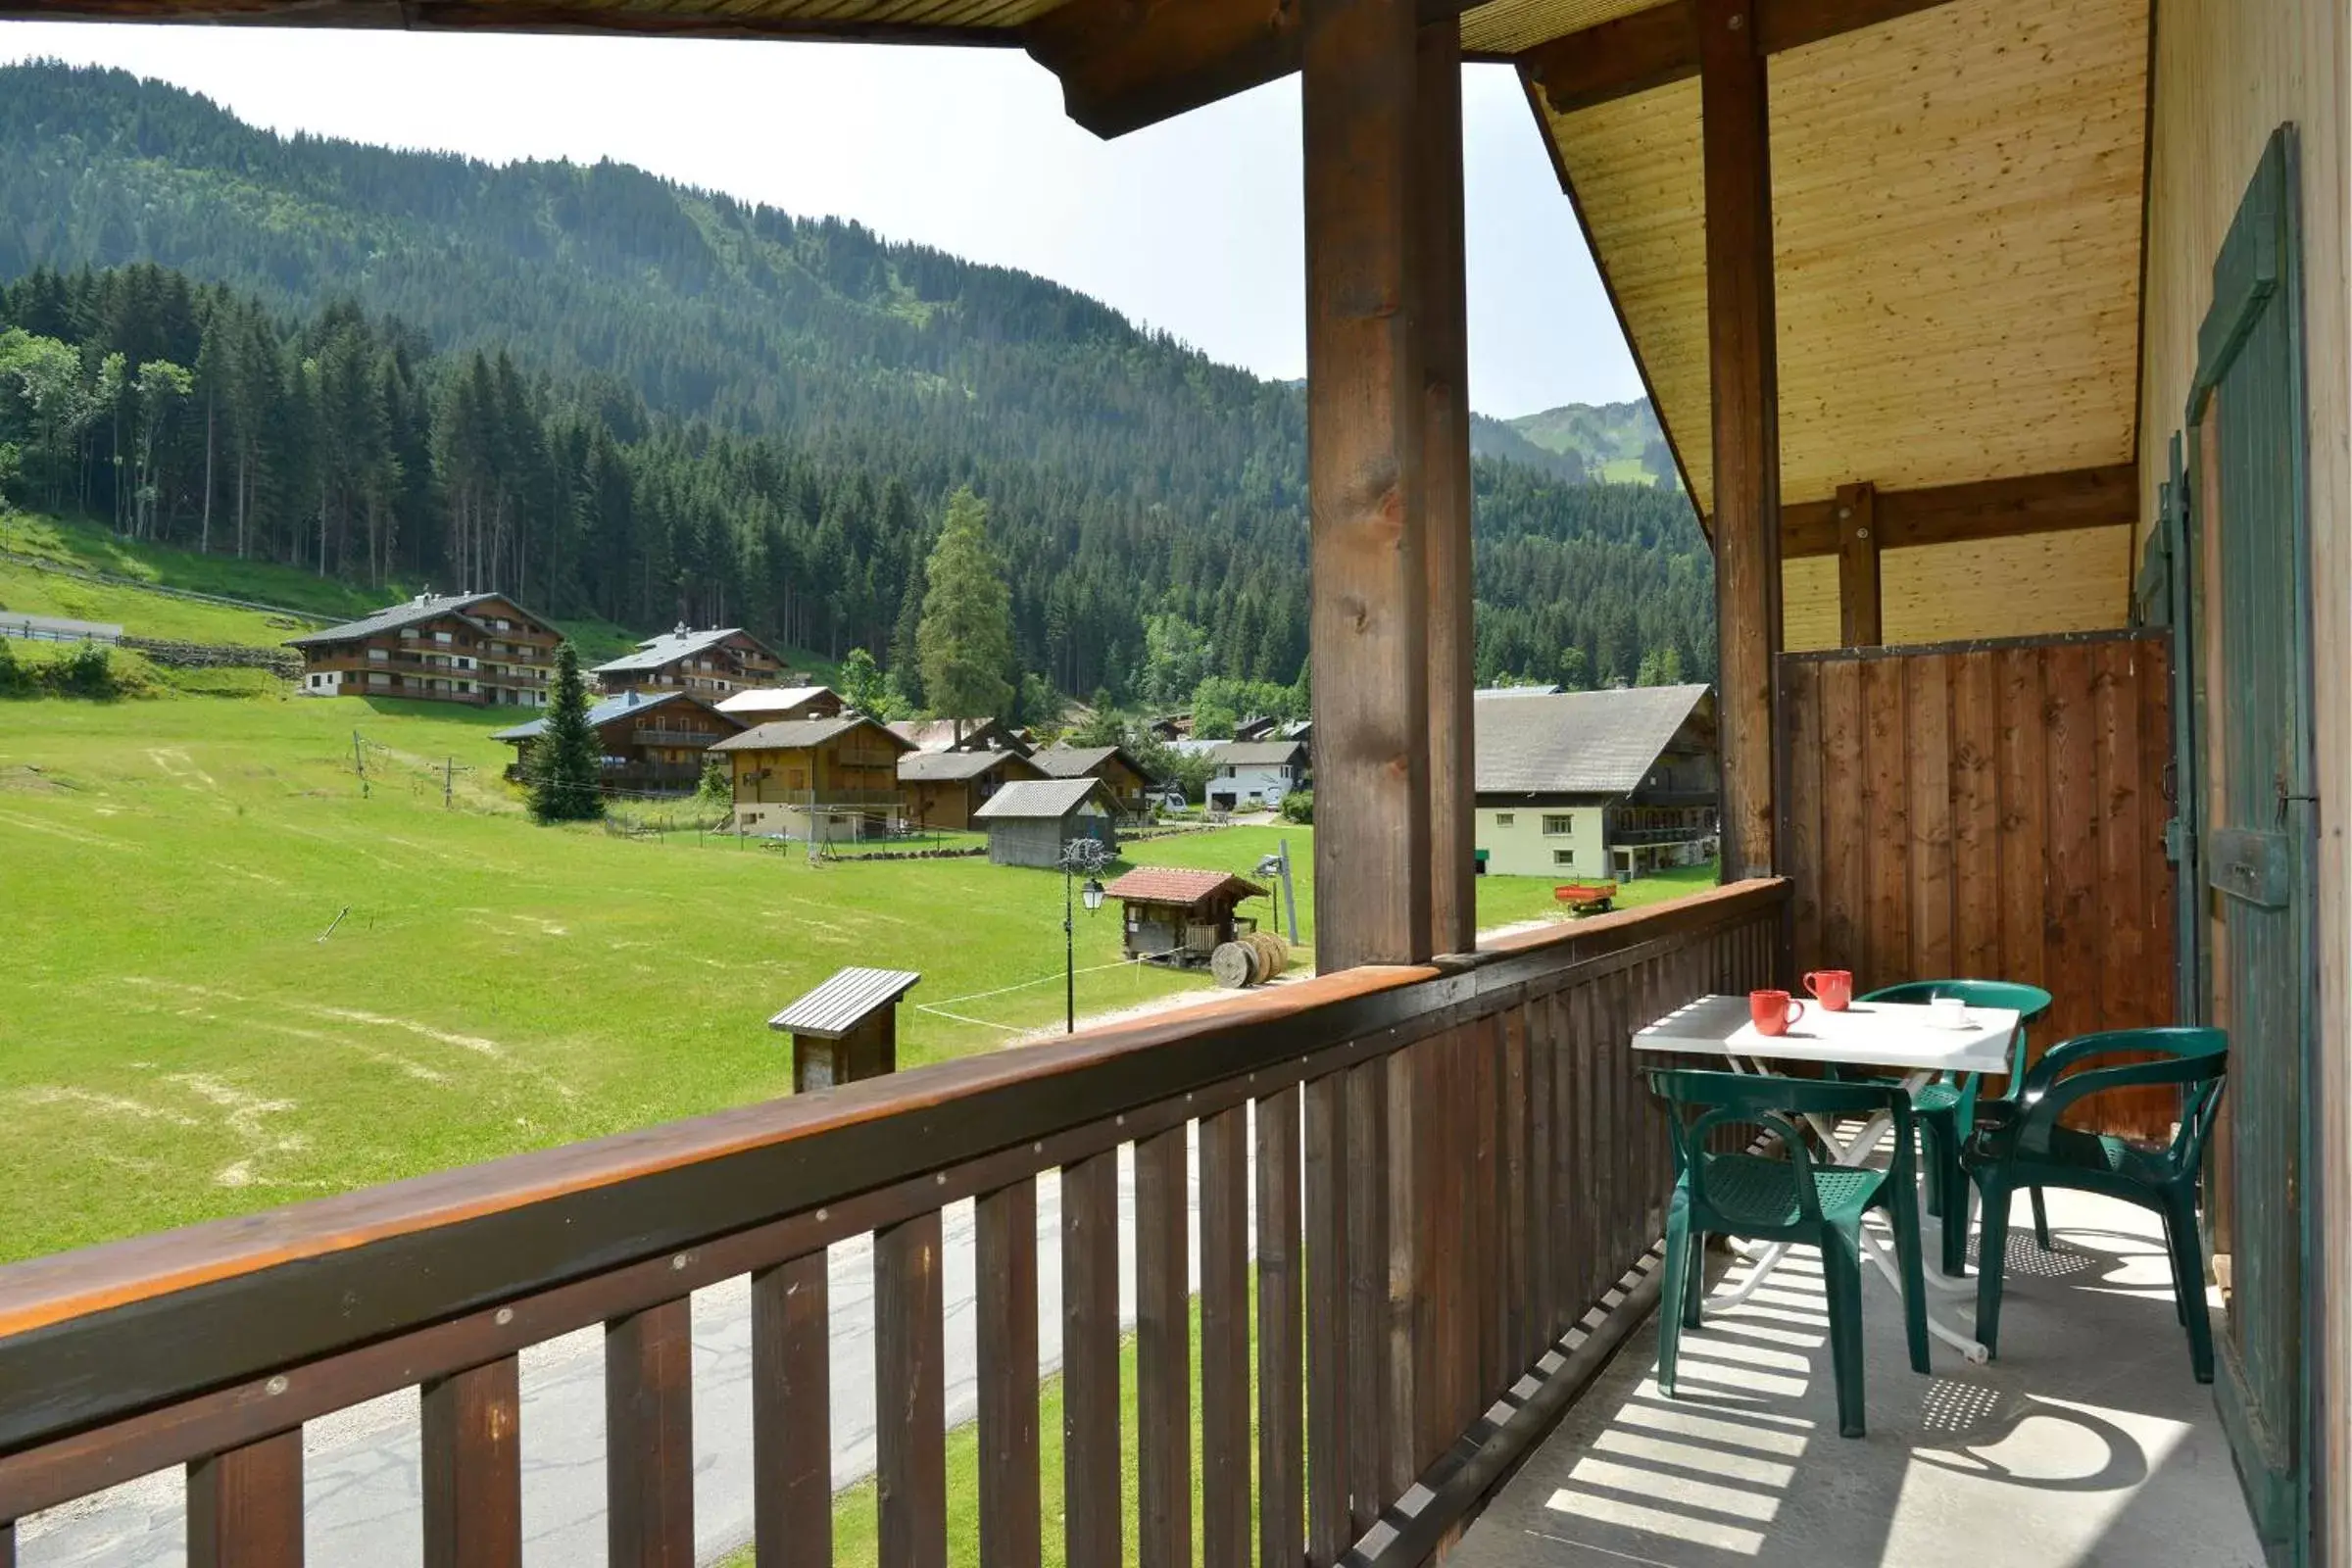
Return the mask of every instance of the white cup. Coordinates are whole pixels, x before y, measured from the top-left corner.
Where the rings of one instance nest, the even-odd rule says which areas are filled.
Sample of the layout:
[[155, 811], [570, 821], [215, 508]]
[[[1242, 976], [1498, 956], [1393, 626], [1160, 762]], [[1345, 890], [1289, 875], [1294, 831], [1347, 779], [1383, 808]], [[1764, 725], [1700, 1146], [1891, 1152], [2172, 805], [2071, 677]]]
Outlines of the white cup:
[[1963, 1028], [1968, 1021], [1966, 1004], [1961, 998], [1937, 997], [1930, 1000], [1931, 1020], [1938, 1026], [1946, 1028]]

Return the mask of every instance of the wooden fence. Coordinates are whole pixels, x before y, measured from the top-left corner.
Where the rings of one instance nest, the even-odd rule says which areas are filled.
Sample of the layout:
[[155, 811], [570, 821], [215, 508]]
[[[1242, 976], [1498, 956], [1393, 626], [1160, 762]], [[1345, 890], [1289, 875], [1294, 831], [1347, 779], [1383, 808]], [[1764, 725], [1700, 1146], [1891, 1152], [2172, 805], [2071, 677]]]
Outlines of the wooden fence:
[[[942, 1208], [975, 1199], [981, 1559], [993, 1568], [1034, 1568], [1055, 1515], [1069, 1564], [1424, 1562], [1549, 1426], [1655, 1297], [1656, 1275], [1628, 1276], [1651, 1252], [1671, 1176], [1662, 1117], [1635, 1072], [1630, 1036], [1653, 1017], [1711, 992], [1743, 991], [1779, 973], [1787, 886], [1782, 880], [1721, 888], [1672, 906], [1603, 916], [1423, 966], [1364, 967], [1236, 999], [1230, 1003], [227, 1221], [0, 1269], [0, 1521], [22, 1517], [173, 1463], [187, 1465], [189, 1560], [195, 1567], [286, 1568], [301, 1561], [303, 1423], [384, 1394], [421, 1387], [425, 1568], [515, 1568], [523, 1553], [518, 1351], [604, 1324], [609, 1562], [689, 1568], [695, 1553], [689, 1292], [748, 1273], [753, 1348], [753, 1445], [758, 1560], [831, 1562], [829, 1243], [872, 1235], [880, 1559], [895, 1568], [941, 1568], [947, 1558]], [[1042, 1509], [1037, 1205], [1040, 1180], [1059, 1182], [1065, 1461], [1054, 1505]], [[1136, 1393], [1121, 1398], [1120, 1259], [1123, 1224], [1136, 1254]], [[1132, 1420], [1140, 1465], [1137, 1540], [1123, 1540], [1122, 1427]], [[1132, 1220], [1122, 1219], [1117, 1161], [1132, 1147], [1136, 1181]], [[1200, 1229], [1199, 1330], [1190, 1328], [1192, 1237]], [[0, 1522], [0, 1565], [14, 1560], [14, 1526]]]
[[[2132, 632], [1782, 656], [1778, 673], [1784, 747], [1783, 830], [1796, 968], [1850, 967], [1859, 991], [1910, 980], [1957, 977], [2003, 979], [2041, 985], [2056, 1001], [2033, 1036], [2035, 1050], [2091, 1030], [2173, 1021], [2173, 872], [2164, 850], [2166, 769], [2170, 754], [2169, 638]], [[2160, 1137], [2176, 1113], [2170, 1091], [2102, 1096], [2099, 1120], [2113, 1130]]]

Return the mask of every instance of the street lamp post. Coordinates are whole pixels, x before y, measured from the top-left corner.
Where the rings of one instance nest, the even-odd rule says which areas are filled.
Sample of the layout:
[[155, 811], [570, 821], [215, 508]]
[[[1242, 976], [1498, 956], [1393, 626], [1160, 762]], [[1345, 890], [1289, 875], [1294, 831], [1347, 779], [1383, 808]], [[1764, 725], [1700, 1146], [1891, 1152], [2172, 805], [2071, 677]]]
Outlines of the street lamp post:
[[1063, 926], [1065, 937], [1065, 1033], [1075, 1032], [1074, 974], [1074, 928], [1072, 900], [1073, 882], [1081, 871], [1087, 877], [1079, 896], [1090, 915], [1099, 910], [1103, 901], [1104, 891], [1096, 874], [1107, 864], [1108, 855], [1100, 841], [1090, 838], [1067, 840], [1059, 860], [1064, 873], [1065, 904]]

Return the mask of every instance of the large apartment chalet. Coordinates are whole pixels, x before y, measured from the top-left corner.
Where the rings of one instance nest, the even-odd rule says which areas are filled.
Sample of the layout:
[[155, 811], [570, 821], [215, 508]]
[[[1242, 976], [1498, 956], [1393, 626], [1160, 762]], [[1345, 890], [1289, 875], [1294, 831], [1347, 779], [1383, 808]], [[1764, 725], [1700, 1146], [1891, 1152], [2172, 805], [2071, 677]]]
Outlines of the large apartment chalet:
[[591, 674], [602, 692], [686, 690], [713, 700], [744, 688], [776, 685], [784, 669], [779, 655], [751, 633], [739, 627], [693, 629], [681, 622], [673, 631], [640, 641], [635, 652], [595, 666]]
[[1534, 695], [1480, 694], [1474, 702], [1476, 868], [1483, 874], [1629, 879], [1707, 859], [1716, 854], [1719, 834], [1715, 698], [1703, 684]]
[[559, 631], [500, 593], [422, 595], [366, 617], [287, 640], [286, 646], [299, 650], [306, 663], [300, 691], [313, 696], [356, 695], [455, 702], [480, 706], [544, 707]]

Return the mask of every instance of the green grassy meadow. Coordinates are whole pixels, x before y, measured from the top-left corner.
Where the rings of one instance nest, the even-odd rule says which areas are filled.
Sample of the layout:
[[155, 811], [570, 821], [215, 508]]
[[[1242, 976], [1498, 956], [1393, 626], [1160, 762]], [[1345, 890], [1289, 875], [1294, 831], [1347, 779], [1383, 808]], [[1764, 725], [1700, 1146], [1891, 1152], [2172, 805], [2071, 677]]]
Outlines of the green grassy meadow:
[[[693, 831], [690, 802], [629, 809], [683, 829], [636, 839], [591, 825], [534, 826], [501, 774], [512, 751], [490, 737], [515, 714], [362, 698], [307, 699], [261, 670], [164, 671], [118, 652], [135, 698], [0, 701], [0, 894], [10, 938], [0, 994], [0, 1105], [15, 1135], [0, 1143], [0, 1262], [746, 1103], [789, 1091], [789, 1046], [764, 1023], [782, 1004], [849, 962], [912, 967], [925, 975], [899, 1022], [903, 1066], [992, 1049], [1059, 1024], [1062, 1011], [1062, 878], [972, 858], [809, 863], [805, 853]], [[278, 616], [77, 580], [0, 560], [0, 606], [123, 621], [133, 632], [205, 641], [274, 642]], [[1248, 874], [1285, 839], [1291, 844], [1302, 939], [1313, 944], [1312, 828], [1286, 825], [1203, 830], [1134, 844], [1121, 863], [1202, 866]], [[1207, 976], [1122, 962], [1116, 906], [1076, 917], [1077, 1008], [1097, 1017], [1209, 987]], [[208, 590], [287, 601], [286, 569], [200, 558], [202, 573], [144, 552], [102, 563], [195, 574]], [[1547, 879], [1480, 879], [1482, 925], [1558, 917]], [[0, 551], [90, 556], [92, 532], [18, 517], [0, 519]], [[1684, 892], [1695, 875], [1638, 884], [1628, 901]], [[17, 642], [20, 659], [61, 658], [68, 650]], [[1271, 925], [1270, 903], [1244, 906]]]
[[[786, 1092], [789, 1050], [765, 1018], [845, 962], [904, 965], [925, 973], [911, 1002], [948, 1004], [966, 1023], [912, 1009], [901, 1015], [904, 1065], [989, 1048], [1060, 1016], [1060, 878], [968, 859], [808, 865], [804, 856], [683, 833], [643, 841], [529, 823], [498, 775], [508, 749], [487, 738], [502, 716], [351, 699], [166, 697], [100, 705], [52, 701], [0, 704], [0, 865], [12, 938], [0, 1023], [0, 1097], [18, 1134], [0, 1145], [0, 1256], [19, 1257], [696, 1113]], [[1119, 963], [1117, 916], [1079, 914], [1080, 1010], [1116, 1010], [1206, 981]], [[1183, 846], [1190, 861], [1250, 866], [1271, 835], [1243, 830]], [[351, 761], [354, 730], [363, 736], [370, 785], [364, 799]], [[459, 766], [455, 808], [442, 805], [444, 764]]]

